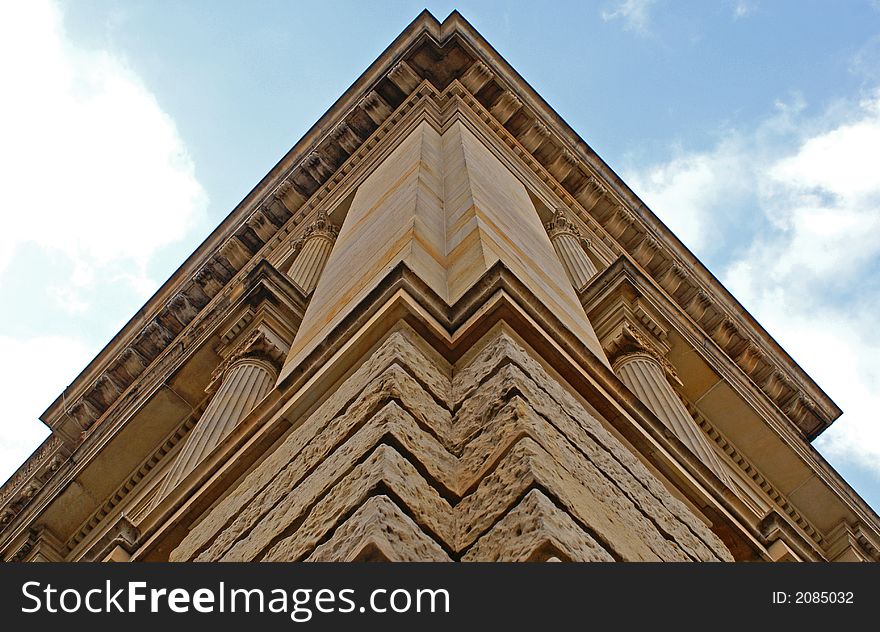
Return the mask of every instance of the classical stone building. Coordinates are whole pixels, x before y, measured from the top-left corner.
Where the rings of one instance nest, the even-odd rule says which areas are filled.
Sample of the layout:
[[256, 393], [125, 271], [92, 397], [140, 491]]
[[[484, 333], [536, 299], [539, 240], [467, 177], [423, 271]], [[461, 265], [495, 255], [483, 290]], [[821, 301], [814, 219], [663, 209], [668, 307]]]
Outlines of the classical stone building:
[[599, 157], [457, 12], [441, 23], [425, 12], [413, 22], [234, 210], [41, 417], [53, 433], [3, 488], [0, 551], [4, 560], [877, 560], [880, 555], [880, 519], [810, 445], [841, 411]]

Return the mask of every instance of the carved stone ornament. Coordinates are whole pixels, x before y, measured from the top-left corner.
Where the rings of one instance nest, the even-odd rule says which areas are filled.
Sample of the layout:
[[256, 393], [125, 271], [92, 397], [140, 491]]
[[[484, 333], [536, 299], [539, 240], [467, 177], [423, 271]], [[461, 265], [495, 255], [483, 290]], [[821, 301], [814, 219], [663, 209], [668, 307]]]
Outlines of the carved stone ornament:
[[558, 235], [563, 234], [570, 234], [574, 236], [580, 241], [582, 238], [579, 230], [577, 226], [567, 215], [563, 209], [557, 209], [554, 214], [551, 220], [544, 225], [551, 240]]
[[608, 342], [605, 349], [609, 362], [614, 366], [620, 360], [628, 356], [639, 354], [649, 356], [659, 363], [667, 375], [674, 383], [681, 385], [681, 381], [674, 368], [665, 357], [664, 353], [653, 344], [636, 328], [625, 322], [618, 334]]
[[292, 248], [293, 252], [298, 252], [307, 241], [314, 237], [323, 237], [334, 242], [340, 230], [336, 225], [329, 221], [326, 211], [322, 210], [317, 213], [314, 222], [309, 225], [298, 239], [293, 243]]
[[206, 393], [213, 393], [218, 389], [227, 370], [236, 363], [244, 359], [252, 358], [261, 360], [271, 365], [277, 373], [283, 363], [285, 356], [284, 351], [276, 346], [266, 335], [262, 330], [257, 329], [223, 362], [216, 369], [212, 374], [210, 382], [206, 388]]

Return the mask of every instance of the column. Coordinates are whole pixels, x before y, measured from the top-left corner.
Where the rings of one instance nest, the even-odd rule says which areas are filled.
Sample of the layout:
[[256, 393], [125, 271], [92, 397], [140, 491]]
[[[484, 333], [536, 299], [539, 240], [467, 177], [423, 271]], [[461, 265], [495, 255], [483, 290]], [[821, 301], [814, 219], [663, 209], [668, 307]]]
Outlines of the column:
[[305, 231], [299, 241], [299, 251], [287, 272], [288, 276], [308, 295], [314, 290], [329, 257], [339, 229], [329, 221], [324, 211], [318, 213], [317, 218]]
[[651, 350], [644, 348], [622, 355], [613, 361], [613, 370], [624, 383], [667, 427], [681, 441], [728, 486], [733, 486], [723, 465], [670, 383], [667, 377], [667, 369], [664, 362]]
[[209, 453], [227, 437], [243, 418], [267, 395], [274, 385], [283, 354], [266, 337], [262, 332], [256, 331], [237, 352], [231, 355], [215, 373], [215, 378], [207, 390], [216, 390], [207, 407], [191, 432], [164, 480], [157, 502], [190, 474]]
[[561, 209], [556, 211], [552, 219], [545, 226], [555, 250], [575, 290], [580, 291], [597, 272], [597, 268], [589, 258], [582, 245], [583, 240], [576, 225], [566, 216], [564, 211]]

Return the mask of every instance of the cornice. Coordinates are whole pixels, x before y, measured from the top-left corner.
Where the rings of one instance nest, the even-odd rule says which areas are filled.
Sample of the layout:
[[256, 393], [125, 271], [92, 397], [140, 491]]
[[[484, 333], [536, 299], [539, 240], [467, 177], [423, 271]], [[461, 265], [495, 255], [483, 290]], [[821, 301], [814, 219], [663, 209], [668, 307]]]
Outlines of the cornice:
[[149, 454], [126, 480], [110, 495], [108, 499], [95, 510], [83, 524], [68, 540], [66, 544], [67, 549], [71, 551], [74, 558], [83, 552], [78, 550], [83, 544], [94, 546], [88, 538], [97, 527], [120, 506], [143, 480], [148, 477], [169, 454], [176, 454], [176, 448], [188, 434], [205, 408], [209, 400], [207, 396], [200, 406], [196, 408], [192, 414], [188, 416], [161, 441], [158, 447]]
[[693, 404], [685, 399], [688, 410], [704, 433], [718, 445], [722, 452], [728, 456], [729, 460], [757, 485], [770, 501], [802, 531], [805, 537], [813, 541], [818, 552], [823, 544], [823, 539], [821, 534], [811, 522], [801, 515], [789, 501], [769, 480], [754, 463], [741, 453], [737, 449]]
[[256, 305], [267, 300], [295, 318], [301, 318], [306, 306], [306, 298], [298, 287], [266, 261], [262, 261], [240, 275], [221, 292], [190, 322], [173, 343], [166, 345], [154, 362], [147, 367], [132, 386], [107, 409], [102, 420], [88, 433], [82, 433], [80, 444], [70, 449], [58, 434], [51, 435], [0, 491], [3, 499], [0, 510], [5, 521], [0, 524], [0, 547], [45, 506], [65, 483], [70, 481], [124, 427], [127, 422], [165, 383], [165, 379], [177, 369], [221, 329], [222, 324], [238, 305]]
[[[622, 257], [592, 280], [580, 293], [580, 298], [585, 307], [597, 304], [603, 296], [621, 284], [628, 284], [631, 293], [641, 301], [648, 301], [662, 316], [688, 343], [761, 417], [767, 425], [805, 464], [861, 521], [865, 528], [880, 538], [880, 518], [801, 435], [791, 423], [785, 412], [761, 389], [717, 343], [707, 338], [690, 313], [670, 298], [663, 288], [626, 257]], [[767, 496], [780, 507], [780, 512], [794, 520], [817, 545], [821, 545], [821, 538], [812, 526], [808, 526], [786, 499], [774, 489]], [[726, 453], [731, 447], [717, 431], [711, 432], [705, 428]], [[765, 488], [768, 482], [755, 479], [760, 487]], [[756, 472], [745, 470], [751, 476]]]

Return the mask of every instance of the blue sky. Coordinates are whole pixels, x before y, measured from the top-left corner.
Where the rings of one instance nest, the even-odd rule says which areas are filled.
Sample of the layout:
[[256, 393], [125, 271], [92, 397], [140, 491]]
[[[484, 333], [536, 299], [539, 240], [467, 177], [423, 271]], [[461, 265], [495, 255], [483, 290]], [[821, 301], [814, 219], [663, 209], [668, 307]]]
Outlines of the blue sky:
[[[609, 0], [596, 2], [427, 2], [427, 6], [440, 20], [456, 7], [711, 269], [846, 412], [814, 445], [875, 508], [880, 508], [880, 357], [875, 312], [880, 305], [880, 0], [829, 2], [749, 0], [674, 2], [670, 0]], [[0, 5], [0, 191], [5, 229], [0, 235], [0, 386], [0, 480], [9, 476], [47, 434], [36, 418], [139, 307], [314, 122], [426, 5], [414, 2], [222, 2], [21, 0]]]

